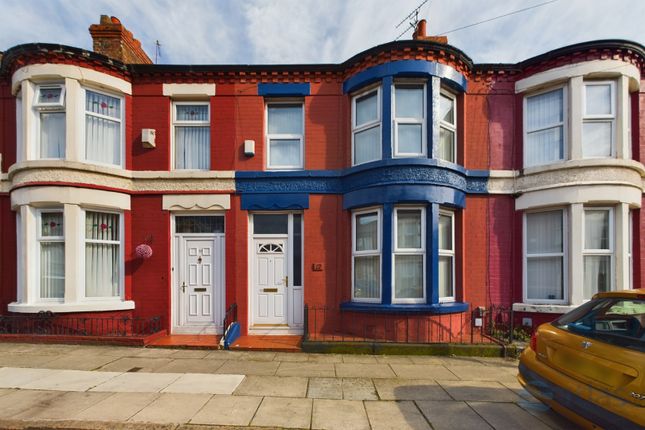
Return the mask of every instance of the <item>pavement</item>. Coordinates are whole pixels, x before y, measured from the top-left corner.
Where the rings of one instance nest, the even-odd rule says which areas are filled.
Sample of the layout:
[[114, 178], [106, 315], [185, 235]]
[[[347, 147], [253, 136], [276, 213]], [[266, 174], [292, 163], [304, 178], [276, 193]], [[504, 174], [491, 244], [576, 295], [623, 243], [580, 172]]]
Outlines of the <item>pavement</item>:
[[215, 428], [384, 429], [572, 429], [576, 427], [533, 398], [516, 380], [517, 361], [498, 358], [421, 356], [387, 356], [204, 350], [10, 343], [0, 343], [0, 429], [50, 428], [81, 429], [202, 429]]

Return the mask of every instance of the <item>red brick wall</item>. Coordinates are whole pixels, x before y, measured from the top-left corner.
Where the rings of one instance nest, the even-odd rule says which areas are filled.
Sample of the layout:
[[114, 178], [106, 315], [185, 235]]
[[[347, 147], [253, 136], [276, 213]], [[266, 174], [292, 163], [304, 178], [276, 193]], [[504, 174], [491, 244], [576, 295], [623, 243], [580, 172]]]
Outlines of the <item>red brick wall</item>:
[[0, 85], [0, 151], [2, 154], [2, 161], [0, 168], [1, 172], [6, 172], [11, 165], [15, 163], [16, 157], [16, 119], [15, 115], [16, 111], [16, 99], [11, 93], [11, 89], [10, 85]]
[[[132, 145], [128, 147], [128, 151], [132, 156], [133, 162], [131, 167], [135, 170], [170, 170], [170, 98], [162, 96], [162, 84], [135, 84], [133, 89], [131, 140]], [[156, 148], [142, 148], [141, 133], [142, 128], [151, 128], [156, 130]]]
[[16, 246], [16, 229], [15, 214], [10, 207], [10, 196], [3, 193], [0, 197], [0, 278], [2, 283], [0, 289], [0, 315], [6, 312], [7, 304], [16, 300], [17, 290], [16, 285], [17, 281], [16, 276], [17, 257]]

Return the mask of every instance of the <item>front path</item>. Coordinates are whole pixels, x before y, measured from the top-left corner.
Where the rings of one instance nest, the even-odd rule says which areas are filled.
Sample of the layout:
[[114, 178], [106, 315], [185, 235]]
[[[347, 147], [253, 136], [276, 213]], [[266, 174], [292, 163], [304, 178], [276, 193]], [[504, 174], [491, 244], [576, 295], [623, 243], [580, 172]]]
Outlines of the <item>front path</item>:
[[92, 346], [0, 343], [0, 428], [25, 428], [29, 426], [47, 426], [51, 428], [183, 428], [200, 429], [212, 426], [241, 426], [318, 429], [531, 429], [570, 429], [575, 427], [540, 404], [516, 382], [517, 361], [474, 357], [333, 355], [322, 354], [156, 349]]

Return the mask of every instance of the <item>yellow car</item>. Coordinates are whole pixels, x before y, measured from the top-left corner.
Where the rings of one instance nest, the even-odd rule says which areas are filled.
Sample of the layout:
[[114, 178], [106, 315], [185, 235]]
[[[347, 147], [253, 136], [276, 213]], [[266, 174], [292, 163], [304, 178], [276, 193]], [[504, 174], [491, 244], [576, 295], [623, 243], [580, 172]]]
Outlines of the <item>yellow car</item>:
[[645, 289], [597, 293], [593, 299], [551, 323], [541, 325], [532, 337], [530, 347], [526, 348], [520, 358], [518, 381], [535, 397], [572, 421], [586, 428], [627, 429], [645, 429]]

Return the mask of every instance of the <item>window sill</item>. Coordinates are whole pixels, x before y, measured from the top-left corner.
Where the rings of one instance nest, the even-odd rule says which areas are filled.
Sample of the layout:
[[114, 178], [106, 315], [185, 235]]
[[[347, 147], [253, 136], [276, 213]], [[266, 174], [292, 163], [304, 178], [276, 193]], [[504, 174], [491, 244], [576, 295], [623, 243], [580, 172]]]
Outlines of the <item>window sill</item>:
[[514, 312], [546, 313], [559, 314], [563, 314], [568, 312], [578, 307], [577, 305], [548, 304], [536, 304], [518, 303], [514, 303], [512, 308]]
[[67, 303], [36, 303], [30, 304], [13, 302], [8, 305], [8, 311], [18, 313], [37, 313], [43, 311], [50, 311], [54, 313], [87, 312], [130, 310], [134, 309], [135, 305], [134, 301], [97, 301], [89, 302]]
[[447, 303], [431, 304], [388, 304], [368, 303], [346, 302], [340, 304], [340, 309], [344, 311], [367, 312], [386, 313], [437, 314], [459, 313], [467, 311], [469, 307], [468, 303], [451, 302]]

